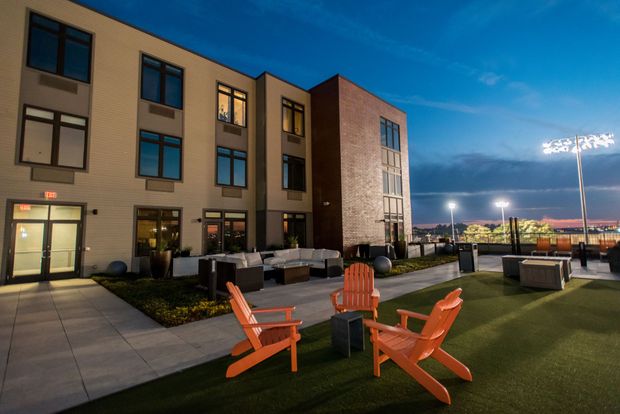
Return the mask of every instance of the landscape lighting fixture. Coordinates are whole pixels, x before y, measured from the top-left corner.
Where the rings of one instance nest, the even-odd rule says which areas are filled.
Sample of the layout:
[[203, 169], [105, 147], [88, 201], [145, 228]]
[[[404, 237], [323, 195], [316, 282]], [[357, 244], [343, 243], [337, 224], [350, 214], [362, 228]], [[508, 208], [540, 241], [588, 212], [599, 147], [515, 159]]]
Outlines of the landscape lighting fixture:
[[506, 245], [507, 241], [506, 231], [505, 224], [505, 220], [504, 209], [508, 207], [510, 203], [504, 200], [499, 200], [495, 202], [495, 206], [501, 209], [502, 225], [503, 234], [504, 238], [504, 242]]
[[456, 241], [455, 234], [454, 220], [454, 216], [453, 212], [456, 207], [456, 203], [454, 202], [448, 202], [448, 207], [450, 210], [451, 221], [452, 233], [452, 239], [454, 243]]
[[576, 154], [579, 184], [582, 220], [584, 239], [585, 244], [588, 245], [587, 213], [585, 191], [583, 183], [583, 177], [581, 156], [581, 152], [592, 149], [607, 148], [615, 143], [613, 133], [605, 133], [603, 134], [593, 134], [581, 136], [577, 135], [573, 138], [569, 138], [553, 139], [542, 144], [543, 149], [543, 153], [548, 154], [563, 153], [572, 152]]

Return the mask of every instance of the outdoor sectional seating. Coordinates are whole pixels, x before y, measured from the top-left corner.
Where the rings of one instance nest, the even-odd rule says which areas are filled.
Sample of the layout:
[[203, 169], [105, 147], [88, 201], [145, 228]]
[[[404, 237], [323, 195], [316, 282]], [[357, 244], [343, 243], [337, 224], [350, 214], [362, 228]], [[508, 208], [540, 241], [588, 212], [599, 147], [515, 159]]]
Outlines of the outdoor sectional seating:
[[218, 291], [223, 292], [227, 291], [226, 283], [230, 282], [239, 287], [242, 292], [248, 292], [257, 291], [263, 288], [264, 282], [264, 275], [263, 264], [260, 253], [235, 253], [216, 258], [217, 286]]
[[310, 266], [310, 275], [321, 277], [330, 277], [341, 276], [344, 271], [343, 260], [339, 251], [335, 250], [306, 248], [295, 248], [291, 249], [277, 250], [273, 252], [274, 257], [264, 258], [264, 265], [271, 266], [281, 264], [304, 264]]

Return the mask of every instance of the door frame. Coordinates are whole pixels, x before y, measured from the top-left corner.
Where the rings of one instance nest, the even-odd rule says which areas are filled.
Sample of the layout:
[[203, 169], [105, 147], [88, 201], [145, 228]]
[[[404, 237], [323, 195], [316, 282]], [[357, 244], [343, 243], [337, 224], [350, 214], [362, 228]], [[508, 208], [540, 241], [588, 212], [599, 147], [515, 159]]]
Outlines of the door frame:
[[[207, 255], [205, 238], [207, 231], [207, 226], [209, 223], [213, 224], [218, 223], [220, 226], [220, 244], [221, 248], [220, 253], [226, 253], [224, 246], [225, 217], [225, 213], [241, 213], [245, 214], [245, 222], [246, 242], [243, 251], [248, 251], [249, 218], [248, 210], [227, 209], [213, 208], [203, 208], [201, 217], [202, 229], [202, 249], [203, 255]], [[205, 212], [217, 212], [221, 213], [221, 218], [218, 219], [214, 218], [205, 218]]]
[[[13, 210], [14, 205], [18, 204], [49, 205], [63, 205], [81, 207], [81, 221], [74, 220], [60, 221], [57, 222], [79, 222], [76, 246], [76, 272], [68, 274], [64, 273], [51, 275], [51, 277], [45, 277], [45, 270], [42, 265], [42, 271], [41, 275], [34, 277], [34, 281], [63, 279], [83, 276], [83, 257], [86, 226], [87, 203], [81, 202], [56, 201], [24, 199], [6, 199], [4, 242], [2, 253], [2, 262], [0, 284], [23, 283], [30, 281], [30, 276], [21, 277], [17, 280], [13, 277], [8, 276], [12, 273], [13, 260], [13, 256], [11, 252], [13, 248], [14, 229]], [[48, 220], [22, 220], [18, 219], [14, 221], [37, 222], [42, 222], [46, 223], [44, 237], [47, 242], [50, 233], [49, 224], [58, 221], [46, 219]]]

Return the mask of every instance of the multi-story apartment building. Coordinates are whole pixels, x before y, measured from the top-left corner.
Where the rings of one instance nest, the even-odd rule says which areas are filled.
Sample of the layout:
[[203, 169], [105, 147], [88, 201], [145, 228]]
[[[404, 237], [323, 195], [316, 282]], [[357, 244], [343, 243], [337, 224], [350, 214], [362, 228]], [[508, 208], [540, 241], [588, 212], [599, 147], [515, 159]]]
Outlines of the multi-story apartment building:
[[153, 249], [193, 246], [195, 254], [284, 246], [288, 237], [294, 235], [302, 246], [330, 247], [350, 254], [357, 243], [390, 241], [411, 231], [405, 114], [341, 77], [333, 78], [307, 91], [268, 73], [253, 77], [71, 1], [17, 0], [0, 4], [0, 58], [4, 63], [0, 75], [0, 211], [1, 283], [81, 276], [104, 270], [111, 260], [122, 260], [136, 271], [140, 260]]

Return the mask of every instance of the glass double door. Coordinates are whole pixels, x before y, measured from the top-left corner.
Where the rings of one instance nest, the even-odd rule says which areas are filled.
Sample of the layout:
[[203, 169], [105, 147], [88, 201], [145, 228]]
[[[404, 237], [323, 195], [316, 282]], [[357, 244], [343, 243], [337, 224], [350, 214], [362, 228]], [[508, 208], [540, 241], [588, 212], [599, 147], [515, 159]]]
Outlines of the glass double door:
[[11, 224], [11, 244], [9, 248], [9, 282], [26, 282], [79, 276], [81, 263], [82, 206], [15, 204]]

